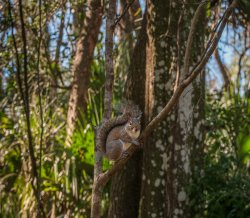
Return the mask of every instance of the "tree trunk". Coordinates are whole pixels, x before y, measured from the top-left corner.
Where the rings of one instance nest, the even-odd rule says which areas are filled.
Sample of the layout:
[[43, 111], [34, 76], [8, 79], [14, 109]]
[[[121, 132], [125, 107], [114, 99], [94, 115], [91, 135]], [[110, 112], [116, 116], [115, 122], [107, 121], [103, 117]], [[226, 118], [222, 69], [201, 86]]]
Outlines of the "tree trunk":
[[[112, 218], [116, 217], [123, 218], [134, 218], [138, 217], [140, 194], [141, 172], [141, 166], [142, 152], [138, 152], [137, 154], [133, 155], [124, 168], [117, 173], [115, 175], [112, 179], [109, 213], [108, 217]], [[144, 109], [145, 87], [144, 88], [145, 80], [145, 66], [146, 44], [147, 40], [146, 35], [146, 19], [144, 19], [138, 41], [135, 47], [131, 65], [127, 81], [125, 87], [125, 97], [132, 100], [138, 104], [142, 110]], [[142, 121], [142, 125], [144, 125], [145, 121]]]
[[[167, 119], [160, 124], [146, 141], [143, 148], [143, 168], [141, 177], [141, 162], [140, 153], [131, 158], [122, 171], [117, 173], [112, 180], [110, 208], [109, 209], [109, 217], [175, 217], [192, 217], [189, 199], [190, 195], [187, 191], [187, 187], [190, 183], [194, 170], [201, 166], [201, 160], [202, 148], [203, 135], [201, 129], [202, 121], [204, 114], [203, 110], [204, 82], [204, 74], [189, 86], [181, 97], [176, 108]], [[131, 65], [131, 69], [126, 86], [127, 90], [126, 95], [140, 104], [140, 106], [144, 111], [144, 123], [148, 122], [157, 114], [161, 111], [172, 95], [175, 87], [186, 76], [182, 74], [185, 48], [190, 26], [192, 16], [194, 15], [195, 5], [191, 4], [182, 4], [171, 1], [167, 1], [164, 5], [154, 1], [149, 1], [147, 5], [146, 12], [147, 23], [145, 28], [142, 29], [141, 35], [135, 49]], [[199, 30], [195, 36], [190, 59], [192, 67], [204, 48], [204, 23], [201, 18]], [[177, 75], [180, 77], [176, 80]]]
[[76, 46], [76, 53], [74, 59], [72, 68], [73, 76], [73, 81], [71, 90], [70, 95], [69, 105], [67, 119], [67, 132], [66, 145], [69, 146], [71, 145], [72, 136], [76, 126], [77, 121], [80, 120], [82, 113], [85, 111], [87, 103], [87, 92], [89, 87], [90, 73], [90, 67], [92, 62], [94, 50], [97, 41], [103, 13], [102, 2], [101, 0], [88, 0], [88, 6], [89, 8], [85, 18], [83, 27], [78, 38]]
[[[201, 131], [201, 123], [203, 115], [203, 105], [202, 101], [204, 93], [204, 73], [202, 76], [186, 89], [180, 98], [176, 108], [165, 121], [161, 122], [148, 139], [144, 147], [142, 185], [141, 194], [140, 217], [160, 218], [161, 217], [191, 217], [191, 212], [189, 194], [187, 191], [188, 186], [191, 182], [192, 173], [195, 167], [200, 167], [200, 161], [195, 157], [201, 157], [203, 134]], [[168, 1], [165, 5], [157, 3], [154, 1], [149, 1], [147, 6], [148, 8], [148, 51], [151, 51], [151, 55], [147, 61], [146, 96], [147, 117], [150, 119], [160, 112], [172, 95], [176, 86], [186, 75], [183, 75], [183, 63], [186, 43], [190, 27], [191, 19], [194, 13], [195, 7], [193, 4], [182, 4], [172, 1]], [[190, 59], [192, 65], [204, 48], [204, 24], [201, 20], [205, 17], [205, 13], [199, 22], [199, 30], [201, 34], [196, 33]]]

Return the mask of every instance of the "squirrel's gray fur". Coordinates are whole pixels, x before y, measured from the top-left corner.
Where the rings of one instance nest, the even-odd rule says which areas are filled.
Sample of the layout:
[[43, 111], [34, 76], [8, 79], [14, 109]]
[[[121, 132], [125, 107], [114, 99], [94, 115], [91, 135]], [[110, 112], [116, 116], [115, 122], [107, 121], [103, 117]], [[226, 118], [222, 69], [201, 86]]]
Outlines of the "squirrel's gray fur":
[[119, 112], [122, 114], [118, 116], [108, 120], [104, 120], [98, 127], [96, 133], [96, 145], [97, 149], [105, 153], [106, 153], [106, 142], [108, 135], [112, 129], [118, 126], [125, 125], [131, 117], [132, 118], [140, 118], [142, 114], [142, 113], [138, 106], [131, 101], [127, 100], [123, 100], [119, 108]]

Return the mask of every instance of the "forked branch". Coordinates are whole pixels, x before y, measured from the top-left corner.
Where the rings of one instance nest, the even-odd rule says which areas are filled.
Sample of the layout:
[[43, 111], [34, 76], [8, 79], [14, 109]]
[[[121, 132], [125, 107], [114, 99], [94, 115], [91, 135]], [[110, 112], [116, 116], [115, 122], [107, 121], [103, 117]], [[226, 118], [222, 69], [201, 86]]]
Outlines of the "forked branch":
[[[221, 37], [223, 31], [229, 18], [237, 4], [238, 0], [234, 0], [227, 9], [224, 14], [222, 18], [219, 22], [219, 25], [215, 28], [210, 40], [206, 47], [205, 52], [201, 57], [202, 57], [197, 64], [186, 77], [183, 81], [181, 81], [176, 90], [169, 101], [160, 113], [147, 125], [145, 129], [142, 133], [140, 137], [140, 142], [143, 143], [149, 135], [162, 120], [164, 120], [171, 110], [173, 109], [179, 98], [187, 86], [192, 83], [202, 70], [205, 66], [209, 59], [213, 53]], [[99, 175], [95, 183], [96, 188], [105, 186], [110, 179], [127, 161], [138, 148], [136, 145], [132, 145], [122, 156], [114, 165], [113, 167], [105, 172]], [[194, 34], [197, 23], [196, 21], [192, 21], [191, 30], [189, 34], [189, 43], [186, 49], [190, 49], [192, 45], [192, 38]], [[205, 6], [204, 1], [202, 4], [203, 5], [198, 7], [196, 14], [193, 19], [197, 19], [197, 17], [200, 13], [203, 6]], [[185, 60], [186, 61], [185, 65], [187, 70], [189, 67], [189, 61], [187, 56]], [[185, 54], [190, 53], [187, 50]]]

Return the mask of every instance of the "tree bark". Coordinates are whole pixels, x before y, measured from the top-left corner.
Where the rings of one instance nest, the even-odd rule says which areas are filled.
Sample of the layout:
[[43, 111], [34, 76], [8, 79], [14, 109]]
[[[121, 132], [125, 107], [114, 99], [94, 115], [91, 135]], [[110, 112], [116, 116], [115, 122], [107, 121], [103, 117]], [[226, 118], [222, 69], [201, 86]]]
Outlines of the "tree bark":
[[77, 121], [79, 121], [83, 112], [86, 110], [87, 100], [87, 92], [89, 87], [90, 73], [90, 67], [92, 62], [94, 50], [95, 46], [97, 42], [99, 31], [102, 19], [103, 10], [102, 1], [100, 0], [88, 0], [88, 6], [89, 10], [88, 11], [85, 18], [84, 23], [76, 44], [76, 53], [74, 59], [72, 68], [73, 76], [73, 81], [71, 90], [70, 95], [69, 105], [67, 119], [67, 130], [66, 145], [71, 147], [73, 133], [75, 129]]
[[[128, 76], [126, 96], [138, 102], [144, 110], [145, 121], [148, 122], [154, 116], [160, 112], [172, 95], [176, 76], [176, 72], [180, 73], [183, 57], [184, 59], [185, 46], [183, 42], [187, 39], [189, 29], [187, 25], [183, 27], [183, 21], [184, 11], [180, 10], [176, 12], [171, 4], [160, 4], [150, 2], [148, 5], [147, 18], [148, 19], [147, 28], [143, 28], [135, 50], [131, 65], [131, 72]], [[172, 113], [171, 118], [162, 123], [154, 132], [153, 136], [148, 139], [144, 146], [144, 151], [141, 202], [141, 217], [165, 217], [169, 215], [173, 218], [175, 209], [177, 209], [178, 193], [182, 201], [186, 194], [183, 190], [187, 180], [190, 169], [188, 147], [186, 139], [184, 143], [177, 140], [173, 141], [173, 138], [178, 139], [184, 137], [189, 137], [193, 132], [187, 132], [179, 133], [180, 128], [180, 123], [186, 123], [192, 114], [192, 105], [194, 104], [192, 94], [189, 89], [188, 93], [189, 97], [187, 102], [179, 105], [178, 109]], [[141, 164], [140, 153], [131, 158], [121, 172], [117, 173], [112, 180], [111, 193], [111, 201], [109, 211], [109, 217], [139, 217], [139, 199], [141, 176]], [[185, 167], [186, 174], [175, 179], [171, 172], [167, 177], [167, 171], [176, 171], [176, 174], [183, 175], [183, 170], [177, 170], [180, 168], [173, 165], [178, 164], [181, 168]], [[179, 159], [173, 157], [184, 153], [185, 150], [185, 163]], [[184, 178], [184, 182], [177, 187], [173, 187], [175, 182]], [[177, 149], [181, 144], [183, 151], [172, 152], [175, 145]], [[194, 8], [191, 8], [191, 15], [188, 16], [192, 18]], [[203, 47], [202, 40], [198, 47]], [[181, 4], [174, 7], [181, 8]], [[164, 140], [169, 136], [169, 141]], [[186, 8], [185, 13], [190, 10]], [[185, 75], [181, 75], [182, 80]], [[192, 57], [196, 54], [192, 53]]]
[[[200, 155], [202, 148], [202, 132], [200, 132], [203, 114], [203, 105], [202, 101], [204, 92], [204, 74], [199, 78], [187, 87], [185, 92], [181, 96], [176, 108], [158, 127], [154, 129], [153, 133], [147, 140], [144, 147], [143, 166], [141, 197], [141, 213], [140, 217], [191, 217], [190, 203], [187, 188], [189, 183], [195, 166], [199, 167], [201, 162], [197, 162], [195, 157]], [[183, 62], [191, 20], [195, 10], [195, 6], [191, 4], [182, 4], [177, 2], [169, 1], [165, 4], [160, 4], [150, 0], [147, 5], [148, 9], [148, 39], [149, 37], [148, 49], [151, 53], [151, 57], [147, 60], [146, 97], [147, 117], [150, 119], [159, 113], [172, 96], [175, 88], [187, 75], [184, 74]], [[192, 67], [204, 48], [204, 24], [200, 18], [199, 31], [195, 34], [193, 44], [189, 59]]]
[[[163, 15], [158, 12], [162, 9], [155, 10], [157, 5], [153, 5], [153, 1], [148, 3], [147, 20], [148, 24], [147, 29], [146, 54], [141, 58], [145, 58], [146, 77], [145, 84], [145, 113], [146, 119], [151, 120], [139, 137], [139, 141], [144, 142], [144, 152], [141, 199], [140, 200], [139, 217], [194, 217], [189, 200], [191, 196], [187, 189], [192, 181], [192, 174], [200, 166], [202, 166], [202, 156], [203, 146], [199, 146], [198, 142], [202, 142], [202, 128], [203, 104], [202, 100], [204, 80], [203, 69], [214, 51], [230, 16], [237, 5], [237, 0], [234, 0], [225, 12], [217, 27], [213, 30], [205, 50], [203, 45], [204, 41], [203, 27], [206, 27], [203, 19], [207, 1], [200, 3], [195, 13], [190, 7], [187, 11], [193, 16], [191, 27], [180, 28], [183, 15], [187, 16], [186, 11], [176, 10], [169, 15], [178, 14], [178, 25], [169, 25], [173, 22], [173, 18], [169, 19], [167, 31], [164, 30], [164, 22], [155, 23], [157, 15], [165, 20]], [[138, 148], [133, 145], [124, 153], [122, 158], [115, 163], [116, 164], [98, 177], [98, 184], [103, 187], [130, 159], [132, 155]], [[160, 105], [158, 100], [164, 99], [166, 94], [169, 95], [169, 100]], [[173, 52], [173, 58], [169, 60], [164, 54], [168, 54], [169, 50]], [[169, 133], [170, 137], [165, 141], [164, 134]], [[161, 81], [168, 75], [166, 85]], [[196, 5], [190, 4], [183, 4], [183, 6], [191, 7]], [[171, 2], [170, 7], [176, 8], [176, 4]], [[172, 139], [177, 136], [184, 137], [183, 139]], [[127, 187], [124, 184], [124, 188], [119, 190], [127, 191]], [[181, 42], [183, 42], [187, 49], [183, 49]], [[185, 144], [178, 144], [173, 140], [179, 141]], [[177, 103], [177, 110], [172, 111]], [[178, 103], [179, 98], [184, 102]], [[116, 214], [109, 214], [112, 216], [116, 217]], [[165, 74], [164, 70], [170, 70]], [[151, 143], [156, 143], [153, 147]], [[117, 196], [124, 195], [118, 193]], [[139, 81], [132, 81], [136, 83]], [[149, 139], [146, 138], [151, 135]]]
[[[112, 182], [110, 194], [110, 201], [109, 212], [108, 217], [113, 218], [113, 217], [126, 218], [134, 218], [138, 217], [139, 206], [140, 196], [141, 172], [141, 168], [142, 152], [137, 152], [119, 172], [112, 177]], [[135, 47], [129, 72], [125, 87], [125, 97], [132, 100], [137, 103], [142, 110], [144, 110], [145, 94], [145, 65], [146, 65], [145, 61], [147, 37], [146, 32], [146, 18], [145, 18], [142, 25], [142, 29], [139, 36], [139, 39]], [[142, 119], [142, 126], [144, 126], [145, 121]]]
[[[117, 3], [116, 0], [110, 0], [107, 14], [106, 27], [105, 50], [105, 65], [106, 77], [105, 84], [104, 103], [104, 107], [103, 120], [110, 120], [112, 113], [112, 107], [113, 87], [114, 82], [113, 49], [113, 44], [114, 46], [113, 37], [115, 27], [114, 22], [115, 24], [116, 7]], [[97, 149], [99, 145], [95, 141], [95, 151], [94, 174], [94, 182], [92, 190], [91, 214], [91, 218], [100, 218], [101, 214], [101, 201], [102, 187], [98, 185], [98, 178], [102, 171], [102, 152]], [[97, 131], [94, 136], [97, 137]]]

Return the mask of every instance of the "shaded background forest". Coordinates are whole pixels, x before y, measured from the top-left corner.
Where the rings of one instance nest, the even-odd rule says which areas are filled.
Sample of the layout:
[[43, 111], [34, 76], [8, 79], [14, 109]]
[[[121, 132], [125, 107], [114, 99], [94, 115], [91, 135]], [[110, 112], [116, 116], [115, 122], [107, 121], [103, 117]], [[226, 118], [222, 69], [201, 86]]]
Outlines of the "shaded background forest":
[[[5, 1], [0, 2], [0, 136], [0, 217], [36, 217], [40, 203], [48, 217], [89, 217], [90, 213], [94, 163], [94, 127], [100, 123], [103, 115], [103, 102], [105, 75], [105, 56], [104, 51], [106, 9], [102, 10], [101, 1], [94, 0], [86, 1]], [[192, 174], [192, 180], [184, 187], [190, 199], [188, 203], [192, 209], [191, 217], [250, 217], [250, 83], [250, 3], [246, 0], [241, 0], [229, 21], [216, 51], [205, 68], [204, 93], [199, 95], [195, 106], [202, 104], [204, 108], [204, 118], [201, 129], [203, 146], [202, 161], [199, 166], [201, 170]], [[124, 87], [131, 67], [137, 59], [132, 58], [135, 45], [139, 42], [143, 26], [143, 15], [147, 9], [145, 2], [120, 0], [118, 5], [114, 44], [114, 70], [115, 74], [113, 98], [114, 105], [118, 105], [124, 94]], [[227, 7], [230, 1], [213, 1], [207, 6], [204, 19], [205, 24], [202, 38], [206, 41], [212, 29]], [[107, 217], [112, 196], [112, 189], [109, 183], [103, 192], [102, 207], [103, 217]], [[185, 10], [186, 1], [181, 1], [177, 5], [179, 11]], [[104, 169], [110, 168], [110, 163], [104, 160]], [[189, 114], [190, 118], [187, 122], [187, 128], [192, 121], [193, 114]], [[189, 1], [190, 6], [196, 7], [197, 1]], [[175, 217], [188, 217], [184, 214], [178, 213]], [[193, 13], [190, 9], [188, 21], [192, 18]], [[186, 89], [184, 96], [191, 90]], [[158, 141], [154, 139], [156, 146]]]

